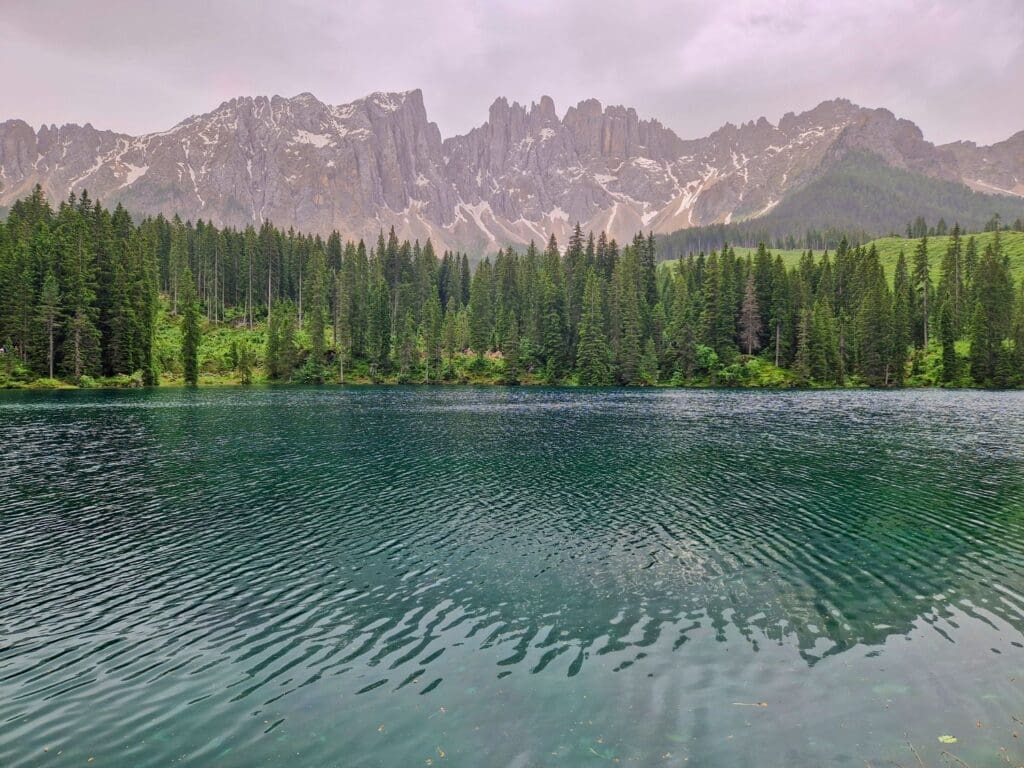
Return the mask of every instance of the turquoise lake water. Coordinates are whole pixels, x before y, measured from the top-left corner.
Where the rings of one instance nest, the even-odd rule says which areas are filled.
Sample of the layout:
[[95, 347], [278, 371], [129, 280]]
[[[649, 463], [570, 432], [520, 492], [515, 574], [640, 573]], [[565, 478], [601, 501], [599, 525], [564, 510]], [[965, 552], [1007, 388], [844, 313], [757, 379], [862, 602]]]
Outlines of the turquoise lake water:
[[948, 750], [973, 767], [1023, 762], [1024, 668], [1024, 393], [915, 391], [747, 392], [394, 387], [112, 392], [0, 393], [0, 766], [603, 766], [842, 766], [917, 765], [908, 740], [930, 767]]

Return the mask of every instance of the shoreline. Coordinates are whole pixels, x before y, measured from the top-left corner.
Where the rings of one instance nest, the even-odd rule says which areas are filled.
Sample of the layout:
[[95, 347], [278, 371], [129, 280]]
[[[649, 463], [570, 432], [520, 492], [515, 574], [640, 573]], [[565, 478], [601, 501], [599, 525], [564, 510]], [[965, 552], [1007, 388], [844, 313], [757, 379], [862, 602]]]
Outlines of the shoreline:
[[719, 384], [707, 381], [698, 381], [682, 384], [660, 383], [648, 385], [583, 385], [572, 382], [549, 383], [538, 380], [521, 381], [514, 384], [485, 380], [451, 381], [414, 381], [400, 382], [396, 380], [375, 381], [364, 379], [346, 381], [302, 382], [279, 382], [264, 379], [245, 384], [237, 380], [201, 377], [197, 386], [190, 387], [179, 378], [151, 385], [99, 382], [83, 387], [63, 380], [51, 380], [44, 384], [33, 382], [6, 382], [0, 386], [0, 392], [36, 392], [137, 391], [225, 389], [311, 388], [459, 388], [463, 387], [517, 389], [544, 389], [612, 391], [680, 390], [820, 392], [818, 391], [877, 391], [882, 392], [903, 391], [1024, 392], [1024, 387], [998, 388], [955, 386], [940, 386], [932, 384], [904, 385], [897, 387], [872, 387], [862, 384], [806, 386], [789, 385]]

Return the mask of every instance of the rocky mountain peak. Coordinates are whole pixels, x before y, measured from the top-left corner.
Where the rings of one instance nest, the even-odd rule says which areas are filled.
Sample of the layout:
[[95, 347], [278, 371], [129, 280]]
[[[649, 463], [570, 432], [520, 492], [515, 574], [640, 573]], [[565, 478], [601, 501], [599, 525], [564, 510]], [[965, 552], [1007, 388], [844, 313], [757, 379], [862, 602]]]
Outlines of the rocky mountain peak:
[[0, 207], [29, 192], [37, 182], [55, 200], [85, 188], [108, 204], [122, 203], [135, 214], [165, 213], [241, 227], [266, 221], [324, 234], [336, 229], [345, 237], [375, 238], [380, 229], [394, 226], [402, 238], [433, 238], [436, 246], [482, 251], [506, 244], [545, 240], [552, 231], [562, 239], [576, 222], [624, 241], [640, 228], [666, 233], [685, 227], [761, 216], [850, 152], [871, 152], [892, 166], [935, 178], [963, 181], [978, 190], [1024, 195], [1024, 131], [990, 148], [964, 141], [938, 148], [926, 141], [917, 126], [885, 109], [864, 109], [843, 98], [826, 101], [803, 113], [786, 113], [775, 126], [766, 117], [726, 125], [704, 138], [684, 140], [656, 120], [642, 117], [632, 108], [584, 98], [559, 118], [554, 101], [546, 95], [526, 106], [500, 97], [491, 104], [486, 121], [464, 134], [443, 140], [437, 125], [429, 121], [421, 90], [376, 92], [346, 104], [330, 105], [305, 92], [291, 97], [239, 97], [224, 102], [210, 112], [189, 117], [168, 130], [136, 137], [79, 125], [31, 127], [18, 119], [0, 123]]

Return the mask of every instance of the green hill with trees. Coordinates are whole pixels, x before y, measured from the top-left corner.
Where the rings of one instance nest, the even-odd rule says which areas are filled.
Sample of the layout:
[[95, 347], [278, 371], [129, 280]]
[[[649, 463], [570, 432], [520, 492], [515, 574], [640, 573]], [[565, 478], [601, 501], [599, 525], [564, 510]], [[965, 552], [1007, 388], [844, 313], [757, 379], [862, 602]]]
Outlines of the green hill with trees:
[[[890, 236], [869, 241], [864, 245], [876, 248], [880, 262], [891, 282], [900, 252], [908, 257], [919, 244], [920, 239], [897, 236]], [[1024, 232], [1005, 230], [1000, 232], [1001, 250], [1008, 260], [1011, 273], [1017, 283], [1024, 279]], [[943, 258], [949, 247], [951, 235], [927, 237], [927, 249], [930, 273], [933, 281], [939, 279]], [[801, 249], [773, 249], [772, 253], [780, 256], [788, 268], [798, 265], [805, 251]], [[989, 231], [964, 236], [968, 239], [974, 238], [975, 248], [979, 253], [994, 243], [997, 233]], [[757, 253], [757, 248], [736, 246], [735, 250], [738, 256], [743, 257]]]
[[[1024, 200], [1017, 197], [979, 193], [960, 183], [935, 179], [892, 167], [879, 157], [869, 153], [851, 152], [833, 162], [817, 177], [787, 195], [765, 215], [753, 219], [689, 228], [659, 238], [659, 258], [670, 259], [687, 254], [720, 249], [725, 244], [755, 247], [762, 242], [779, 249], [835, 249], [842, 238], [865, 242], [885, 234], [905, 234], [914, 238], [929, 234], [946, 235], [956, 221], [963, 230], [976, 232], [1006, 226], [1017, 231], [1024, 231]], [[905, 220], [909, 210], [918, 218], [910, 223]]]

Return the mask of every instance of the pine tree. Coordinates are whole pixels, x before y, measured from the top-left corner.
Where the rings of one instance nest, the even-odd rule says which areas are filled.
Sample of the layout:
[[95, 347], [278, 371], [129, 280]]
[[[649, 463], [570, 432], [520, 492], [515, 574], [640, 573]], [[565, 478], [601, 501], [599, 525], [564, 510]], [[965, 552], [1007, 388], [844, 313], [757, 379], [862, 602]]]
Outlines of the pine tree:
[[1015, 383], [1018, 385], [1024, 385], [1024, 280], [1022, 280], [1020, 289], [1017, 300], [1013, 334], [1014, 342], [1014, 365], [1016, 369]]
[[619, 263], [614, 277], [613, 302], [616, 308], [617, 342], [615, 352], [615, 371], [618, 382], [625, 385], [634, 385], [640, 383], [640, 366], [643, 346], [639, 289], [636, 248], [629, 248]]
[[545, 377], [548, 383], [555, 383], [562, 377], [564, 361], [564, 330], [562, 309], [561, 293], [555, 284], [550, 280], [545, 280], [542, 285], [543, 307], [542, 320], [543, 336], [542, 340], [545, 369]]
[[913, 284], [916, 292], [918, 317], [917, 324], [918, 331], [917, 338], [918, 346], [923, 349], [927, 349], [929, 344], [930, 306], [932, 287], [930, 276], [928, 254], [928, 239], [926, 235], [921, 237], [918, 245], [915, 250], [913, 266]]
[[610, 359], [611, 355], [604, 330], [603, 298], [600, 278], [592, 271], [587, 275], [581, 311], [576, 367], [580, 384], [586, 386], [605, 386], [612, 382]]
[[419, 352], [417, 346], [417, 336], [415, 318], [410, 309], [406, 313], [399, 337], [398, 347], [399, 365], [399, 381], [404, 384], [410, 381], [413, 369], [418, 365]]
[[198, 385], [199, 367], [199, 350], [202, 331], [200, 325], [200, 307], [194, 292], [192, 275], [187, 265], [183, 268], [181, 277], [180, 298], [183, 309], [182, 334], [182, 345], [181, 350], [183, 369], [183, 376], [186, 386], [194, 387]]
[[345, 384], [345, 365], [352, 353], [353, 345], [351, 298], [349, 291], [349, 283], [344, 274], [339, 273], [335, 279], [334, 343], [338, 365], [339, 383]]
[[675, 286], [671, 317], [667, 328], [669, 354], [672, 370], [678, 382], [692, 377], [696, 361], [696, 332], [692, 309], [692, 303], [686, 279], [680, 272], [675, 278]]
[[493, 280], [492, 269], [489, 259], [485, 258], [478, 266], [477, 270], [473, 277], [470, 291], [469, 308], [471, 335], [471, 346], [478, 356], [482, 356], [490, 348], [493, 325]]
[[425, 374], [425, 381], [431, 381], [431, 375], [440, 380], [441, 370], [441, 362], [444, 345], [443, 331], [444, 319], [439, 298], [436, 292], [431, 294], [427, 302], [423, 333], [426, 357]]
[[858, 341], [857, 362], [858, 373], [870, 386], [889, 386], [893, 379], [892, 320], [892, 302], [884, 274], [877, 258], [877, 252], [872, 248], [863, 265], [863, 295], [857, 317], [857, 337]]
[[298, 352], [295, 339], [295, 320], [293, 304], [286, 300], [280, 300], [273, 306], [268, 324], [265, 358], [265, 363], [268, 379], [286, 381], [291, 378], [297, 363]]
[[391, 337], [389, 328], [390, 324], [391, 304], [387, 284], [378, 273], [372, 280], [368, 305], [368, 328], [367, 333], [369, 358], [381, 370], [387, 370], [390, 364]]
[[299, 356], [299, 350], [296, 337], [296, 312], [294, 304], [288, 299], [279, 301], [273, 313], [280, 316], [280, 335], [279, 378], [286, 380], [290, 379], [297, 368]]
[[252, 369], [253, 363], [252, 356], [252, 352], [247, 342], [243, 342], [239, 349], [236, 368], [239, 374], [241, 384], [247, 386], [252, 384]]
[[188, 267], [187, 236], [186, 230], [179, 217], [175, 215], [172, 223], [170, 260], [169, 267], [169, 291], [172, 303], [172, 315], [178, 315], [179, 299], [179, 290], [182, 283], [182, 273]]
[[659, 379], [659, 371], [658, 358], [653, 339], [648, 338], [644, 346], [644, 350], [640, 360], [639, 369], [639, 381], [645, 385], [652, 386], [657, 384]]
[[937, 298], [940, 304], [949, 303], [950, 320], [951, 326], [947, 330], [955, 339], [960, 337], [963, 327], [964, 305], [964, 277], [963, 254], [960, 229], [956, 223], [949, 239], [949, 243], [945, 254], [943, 258]]
[[942, 350], [942, 381], [947, 383], [954, 382], [958, 377], [957, 360], [955, 347], [956, 337], [956, 330], [954, 306], [954, 298], [948, 295], [941, 305], [939, 323], [940, 339]]
[[770, 321], [773, 328], [774, 356], [775, 366], [781, 366], [783, 362], [783, 355], [789, 353], [789, 339], [791, 332], [787, 327], [790, 322], [791, 314], [789, 281], [781, 257], [777, 256], [772, 271], [772, 283]]
[[[328, 315], [328, 278], [325, 252], [317, 246], [311, 253], [307, 274], [306, 306], [304, 319], [310, 342], [310, 363], [317, 368], [323, 367], [326, 351], [326, 331]], [[322, 374], [317, 372], [317, 376], [322, 380]]]
[[731, 286], [731, 272], [726, 249], [721, 256], [713, 252], [706, 262], [703, 287], [703, 311], [701, 317], [703, 329], [703, 343], [714, 350], [723, 361], [729, 360], [735, 353], [735, 328], [734, 305]]
[[47, 273], [40, 295], [38, 307], [39, 317], [43, 332], [46, 336], [47, 352], [47, 365], [49, 378], [54, 378], [55, 362], [55, 334], [59, 325], [60, 313], [60, 299], [57, 281], [52, 271]]
[[992, 386], [998, 383], [998, 369], [1004, 341], [1009, 335], [1011, 328], [1010, 319], [1013, 299], [1012, 282], [1008, 269], [998, 252], [996, 243], [987, 245], [977, 268], [975, 276], [975, 307], [971, 328], [971, 348], [970, 352], [971, 374], [975, 381], [981, 385]]
[[452, 305], [446, 310], [444, 318], [442, 335], [445, 354], [445, 361], [447, 368], [446, 377], [454, 370], [454, 357], [457, 345], [457, 312], [454, 308], [454, 301]]
[[756, 287], [753, 273], [751, 273], [746, 284], [740, 318], [740, 342], [747, 355], [752, 355], [761, 347], [762, 320], [759, 305], [756, 294]]
[[98, 372], [100, 364], [100, 335], [97, 325], [95, 266], [88, 223], [81, 212], [83, 204], [84, 194], [77, 210], [67, 206], [63, 208], [59, 217], [64, 255], [62, 269], [64, 282], [66, 328], [63, 355], [63, 364], [67, 373], [77, 382], [84, 375], [93, 375]]
[[279, 314], [272, 313], [268, 321], [264, 354], [266, 371], [268, 379], [278, 379], [281, 375], [281, 319]]
[[820, 382], [830, 384], [841, 383], [841, 370], [836, 320], [828, 296], [824, 295], [817, 299], [811, 309], [808, 359], [811, 377]]
[[502, 352], [504, 359], [505, 369], [502, 383], [509, 386], [519, 385], [519, 366], [520, 346], [519, 321], [514, 311], [509, 313], [504, 324], [505, 334], [502, 343]]
[[902, 385], [904, 380], [908, 348], [911, 342], [911, 315], [913, 296], [903, 252], [901, 251], [898, 257], [894, 278], [892, 324], [890, 345], [892, 364], [892, 383], [897, 386]]
[[800, 311], [797, 327], [797, 347], [793, 366], [794, 382], [797, 386], [808, 386], [811, 382], [810, 354], [811, 326], [811, 310], [804, 309]]

